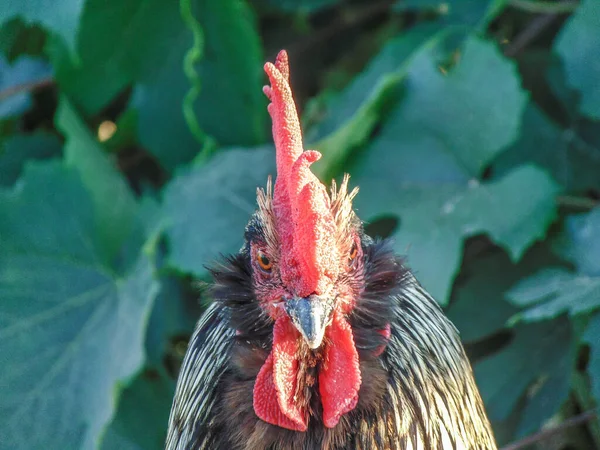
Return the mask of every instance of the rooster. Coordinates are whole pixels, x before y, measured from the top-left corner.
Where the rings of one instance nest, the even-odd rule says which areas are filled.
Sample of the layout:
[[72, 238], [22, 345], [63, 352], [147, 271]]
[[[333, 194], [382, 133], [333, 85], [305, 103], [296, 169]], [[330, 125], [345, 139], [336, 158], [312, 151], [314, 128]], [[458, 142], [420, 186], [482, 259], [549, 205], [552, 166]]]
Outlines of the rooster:
[[212, 270], [214, 301], [198, 322], [184, 358], [171, 411], [166, 449], [175, 450], [400, 449], [497, 449], [495, 442], [468, 360], [457, 333], [432, 297], [422, 288], [385, 240], [377, 241], [366, 235], [351, 205], [357, 189], [349, 191], [347, 175], [338, 188], [334, 182], [329, 193], [309, 168], [321, 155], [316, 151], [303, 151], [300, 126], [289, 82], [288, 55], [282, 50], [274, 63], [264, 65], [271, 84], [263, 89], [268, 99], [276, 151], [277, 178], [273, 189], [270, 181], [257, 194], [257, 209], [247, 225], [242, 249]]

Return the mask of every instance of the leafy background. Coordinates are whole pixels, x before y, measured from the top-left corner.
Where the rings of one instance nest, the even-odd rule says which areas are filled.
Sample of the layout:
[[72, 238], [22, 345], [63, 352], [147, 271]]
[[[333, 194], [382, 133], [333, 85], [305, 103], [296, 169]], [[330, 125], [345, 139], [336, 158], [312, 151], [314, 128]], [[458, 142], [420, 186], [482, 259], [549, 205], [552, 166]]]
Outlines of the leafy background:
[[241, 245], [244, 225], [255, 206], [255, 191], [275, 170], [261, 66], [283, 47], [290, 52], [294, 87], [308, 147], [322, 150], [324, 158], [315, 168], [325, 181], [348, 171], [361, 190], [355, 204], [370, 234], [394, 237], [396, 249], [443, 306], [463, 335], [498, 441], [507, 448], [600, 449], [600, 422], [596, 415], [600, 392], [600, 2], [534, 0], [263, 0], [250, 3], [238, 0], [7, 0], [0, 3], [0, 449], [161, 449], [175, 380], [193, 325], [207, 302], [202, 287], [208, 276], [205, 266], [223, 253], [235, 252]]

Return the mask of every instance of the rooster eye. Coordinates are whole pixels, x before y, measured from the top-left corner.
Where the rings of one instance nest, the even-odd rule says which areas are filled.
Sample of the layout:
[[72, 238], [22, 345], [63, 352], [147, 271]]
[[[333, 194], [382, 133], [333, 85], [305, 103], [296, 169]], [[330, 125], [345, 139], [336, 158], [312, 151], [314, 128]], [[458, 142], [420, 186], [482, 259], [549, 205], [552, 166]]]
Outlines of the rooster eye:
[[261, 269], [267, 272], [270, 272], [272, 267], [272, 263], [270, 259], [261, 251], [257, 251], [257, 262]]
[[358, 254], [358, 248], [356, 242], [352, 245], [349, 255], [349, 263], [351, 263], [354, 261]]

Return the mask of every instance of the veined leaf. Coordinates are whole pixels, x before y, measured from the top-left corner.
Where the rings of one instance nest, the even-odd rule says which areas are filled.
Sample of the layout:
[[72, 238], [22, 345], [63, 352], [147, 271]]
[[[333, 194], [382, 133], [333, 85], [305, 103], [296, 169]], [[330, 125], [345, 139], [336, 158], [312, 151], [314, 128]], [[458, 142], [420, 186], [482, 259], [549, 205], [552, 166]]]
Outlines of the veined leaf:
[[582, 0], [580, 5], [563, 29], [556, 40], [555, 49], [558, 53], [562, 57], [569, 84], [581, 93], [580, 110], [583, 114], [595, 119], [600, 119], [600, 63], [597, 56], [600, 45], [600, 3], [596, 0]]
[[64, 96], [60, 102], [55, 120], [57, 126], [63, 133], [67, 140], [64, 150], [65, 162], [79, 172], [81, 179], [92, 195], [98, 229], [106, 245], [104, 250], [108, 259], [114, 258], [124, 241], [131, 235], [136, 218], [137, 204], [133, 193], [122, 176], [115, 168], [99, 142], [95, 138]]
[[577, 273], [561, 269], [547, 269], [521, 281], [512, 288], [506, 296], [516, 305], [528, 308], [516, 315], [512, 321], [537, 321], [555, 317], [565, 312], [574, 315], [592, 311], [600, 307], [600, 207], [589, 213], [568, 217], [564, 237], [560, 242], [560, 253], [575, 264], [578, 269]]
[[237, 252], [243, 243], [243, 230], [256, 208], [256, 188], [265, 186], [269, 174], [274, 174], [275, 156], [272, 148], [261, 148], [254, 150], [228, 150], [214, 156], [209, 162], [189, 169], [181, 173], [166, 187], [163, 202], [163, 215], [166, 225], [166, 233], [169, 243], [168, 263], [181, 271], [200, 276], [207, 274], [205, 266], [225, 254]]
[[575, 362], [576, 348], [570, 323], [565, 317], [554, 320], [528, 325], [521, 325], [515, 329], [515, 336], [508, 346], [496, 354], [476, 364], [474, 371], [489, 417], [492, 422], [505, 420], [518, 405], [520, 400], [525, 399], [525, 404], [517, 434], [521, 436], [528, 434], [537, 429], [557, 411], [568, 395], [570, 377]]
[[[369, 220], [385, 214], [394, 214], [400, 218], [400, 230], [394, 235], [397, 251], [408, 256], [408, 264], [431, 293], [443, 304], [447, 303], [450, 287], [460, 264], [463, 238], [486, 232], [493, 240], [507, 249], [512, 259], [517, 260], [531, 243], [543, 236], [556, 211], [554, 198], [558, 188], [545, 173], [533, 167], [520, 167], [499, 180], [483, 184], [477, 179], [486, 166], [516, 137], [526, 97], [520, 88], [513, 66], [499, 55], [494, 45], [471, 37], [466, 43], [460, 62], [447, 76], [440, 71], [431, 50], [424, 51], [412, 62], [405, 84], [404, 99], [392, 113], [383, 129], [350, 171], [361, 188], [356, 204], [363, 220]], [[490, 88], [473, 90], [474, 85]], [[520, 195], [526, 189], [528, 196]]]
[[104, 262], [102, 249], [106, 244], [97, 232], [91, 197], [75, 171], [55, 162], [28, 165], [21, 181], [13, 191], [0, 193], [3, 213], [0, 217], [0, 295], [2, 299], [0, 303], [0, 361], [8, 361], [0, 377], [0, 419], [3, 425], [1, 447], [6, 449], [63, 448], [95, 449], [100, 434], [113, 415], [115, 389], [132, 377], [142, 364], [145, 325], [157, 287], [152, 278], [152, 265], [142, 255], [127, 273], [115, 273]]

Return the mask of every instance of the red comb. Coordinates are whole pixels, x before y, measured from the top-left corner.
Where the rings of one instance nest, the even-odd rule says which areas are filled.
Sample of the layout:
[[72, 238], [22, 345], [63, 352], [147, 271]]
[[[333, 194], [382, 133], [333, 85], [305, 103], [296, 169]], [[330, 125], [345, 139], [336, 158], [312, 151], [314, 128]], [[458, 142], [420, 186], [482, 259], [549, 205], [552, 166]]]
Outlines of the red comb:
[[289, 66], [287, 53], [283, 50], [278, 54], [275, 64], [267, 63], [264, 67], [272, 86], [264, 86], [263, 91], [271, 101], [268, 108], [273, 124], [273, 136], [276, 148], [277, 174], [274, 196], [274, 204], [277, 227], [281, 241], [281, 271], [282, 281], [294, 290], [295, 295], [304, 297], [313, 293], [320, 294], [327, 289], [328, 281], [336, 278], [337, 252], [334, 239], [335, 233], [334, 219], [330, 207], [330, 201], [325, 188], [310, 170], [310, 165], [321, 157], [319, 151], [303, 151], [301, 129], [289, 82]]

